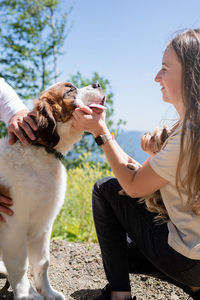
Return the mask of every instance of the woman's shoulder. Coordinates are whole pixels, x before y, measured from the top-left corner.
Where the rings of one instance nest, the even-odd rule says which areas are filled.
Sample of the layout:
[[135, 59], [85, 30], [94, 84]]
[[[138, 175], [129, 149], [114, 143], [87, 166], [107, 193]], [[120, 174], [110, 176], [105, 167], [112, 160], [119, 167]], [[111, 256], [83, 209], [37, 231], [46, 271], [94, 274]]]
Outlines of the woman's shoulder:
[[6, 87], [8, 85], [3, 77], [0, 77], [0, 92], [2, 92]]
[[5, 79], [1, 77], [0, 78], [0, 88], [4, 83], [5, 85]]
[[5, 98], [6, 97], [7, 99], [8, 95], [10, 98], [10, 95], [13, 99], [14, 95], [14, 91], [12, 87], [11, 87], [9, 83], [7, 83], [5, 79], [2, 77], [0, 77], [0, 96], [1, 100]]
[[3, 92], [5, 88], [5, 83], [6, 83], [4, 78], [0, 77], [0, 96], [2, 99]]

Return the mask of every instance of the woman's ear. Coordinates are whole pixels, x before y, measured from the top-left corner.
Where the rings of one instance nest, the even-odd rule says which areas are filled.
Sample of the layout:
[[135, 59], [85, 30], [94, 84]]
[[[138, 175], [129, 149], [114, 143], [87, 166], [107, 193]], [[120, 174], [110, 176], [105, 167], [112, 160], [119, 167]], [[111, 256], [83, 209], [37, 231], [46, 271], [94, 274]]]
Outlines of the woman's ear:
[[58, 143], [60, 138], [56, 130], [56, 122], [52, 112], [52, 109], [48, 102], [43, 99], [42, 100], [38, 100], [35, 105], [35, 120], [38, 127], [38, 129], [36, 133], [38, 139], [40, 139], [49, 147], [55, 147]]

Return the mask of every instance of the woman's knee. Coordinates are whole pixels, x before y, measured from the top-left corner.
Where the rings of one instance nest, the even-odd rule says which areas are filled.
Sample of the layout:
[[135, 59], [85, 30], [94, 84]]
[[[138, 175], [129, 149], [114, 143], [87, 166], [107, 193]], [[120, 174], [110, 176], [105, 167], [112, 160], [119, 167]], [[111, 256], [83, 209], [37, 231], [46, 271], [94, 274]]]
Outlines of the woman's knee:
[[121, 187], [120, 186], [116, 178], [111, 176], [107, 176], [107, 177], [102, 178], [97, 181], [94, 185], [93, 190], [93, 200], [97, 198], [108, 197], [108, 195], [112, 195], [116, 190], [120, 190]]
[[92, 199], [93, 203], [97, 201], [102, 200], [100, 199], [104, 197], [105, 186], [104, 188], [103, 185], [106, 185], [107, 181], [111, 178], [113, 177], [105, 177], [103, 178], [102, 178], [96, 181], [96, 183], [95, 183], [93, 188]]
[[96, 183], [95, 182], [93, 189], [92, 198], [93, 212], [99, 214], [103, 213], [104, 209], [107, 207], [109, 200], [110, 199], [114, 196], [112, 192], [115, 188], [116, 190], [116, 178], [110, 176], [99, 179]]
[[108, 176], [106, 177], [104, 177], [96, 181], [95, 185], [94, 183], [93, 191], [101, 191], [104, 184], [105, 186], [109, 180], [113, 178], [114, 177]]

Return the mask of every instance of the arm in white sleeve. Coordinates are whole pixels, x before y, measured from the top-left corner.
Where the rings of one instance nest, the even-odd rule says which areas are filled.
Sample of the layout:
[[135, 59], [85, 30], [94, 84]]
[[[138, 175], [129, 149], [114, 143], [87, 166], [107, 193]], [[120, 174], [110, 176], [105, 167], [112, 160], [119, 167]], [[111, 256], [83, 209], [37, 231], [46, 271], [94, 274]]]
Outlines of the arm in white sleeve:
[[0, 78], [0, 120], [4, 121], [5, 123], [9, 123], [8, 122], [12, 116], [21, 110], [26, 109], [28, 109], [27, 108], [20, 99], [19, 97], [10, 85], [6, 83], [4, 79], [2, 78]]

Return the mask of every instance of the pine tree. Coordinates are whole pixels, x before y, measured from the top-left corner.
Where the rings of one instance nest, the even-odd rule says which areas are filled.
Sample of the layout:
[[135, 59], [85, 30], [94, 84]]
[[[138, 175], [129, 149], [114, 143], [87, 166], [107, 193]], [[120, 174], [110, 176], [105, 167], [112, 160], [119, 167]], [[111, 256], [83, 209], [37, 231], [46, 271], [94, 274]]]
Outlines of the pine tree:
[[58, 57], [62, 52], [62, 48], [66, 35], [66, 27], [67, 13], [61, 13], [59, 10], [59, 0], [0, 0], [0, 21], [1, 25], [0, 34], [0, 76], [5, 78], [22, 98], [26, 99], [30, 99], [34, 98], [52, 82], [56, 81], [59, 74], [57, 64]]

